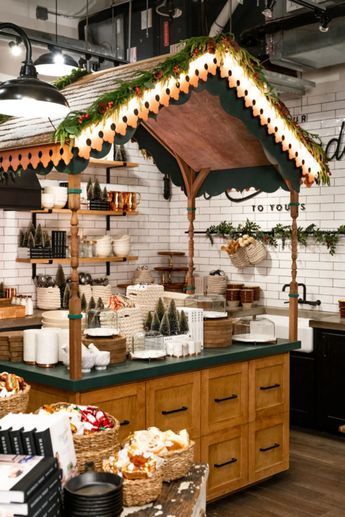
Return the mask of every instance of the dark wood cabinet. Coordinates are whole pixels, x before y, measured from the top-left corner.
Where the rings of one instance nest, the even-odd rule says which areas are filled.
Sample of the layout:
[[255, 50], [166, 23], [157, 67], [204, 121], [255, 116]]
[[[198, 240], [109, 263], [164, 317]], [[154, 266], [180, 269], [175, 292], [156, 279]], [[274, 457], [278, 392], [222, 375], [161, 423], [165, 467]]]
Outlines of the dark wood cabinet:
[[290, 420], [292, 425], [310, 428], [315, 428], [316, 424], [316, 389], [315, 360], [315, 354], [311, 353], [291, 352], [290, 357]]
[[345, 332], [322, 329], [314, 329], [314, 352], [310, 354], [292, 352], [290, 358], [290, 422], [294, 425], [338, 434], [339, 425], [345, 424]]
[[345, 423], [345, 332], [320, 329], [315, 329], [314, 334], [314, 345], [316, 360], [316, 369], [317, 387], [316, 391], [317, 409], [317, 427], [323, 430], [334, 432], [338, 432], [338, 427]]

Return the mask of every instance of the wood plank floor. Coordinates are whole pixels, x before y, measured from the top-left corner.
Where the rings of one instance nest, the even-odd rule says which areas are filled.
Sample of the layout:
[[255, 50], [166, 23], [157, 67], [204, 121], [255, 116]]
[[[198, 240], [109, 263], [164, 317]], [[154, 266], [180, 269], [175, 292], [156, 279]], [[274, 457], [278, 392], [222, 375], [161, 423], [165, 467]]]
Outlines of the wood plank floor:
[[290, 470], [262, 483], [243, 491], [208, 505], [207, 510], [207, 517], [307, 517], [345, 517], [345, 439], [322, 436], [295, 430], [291, 432]]

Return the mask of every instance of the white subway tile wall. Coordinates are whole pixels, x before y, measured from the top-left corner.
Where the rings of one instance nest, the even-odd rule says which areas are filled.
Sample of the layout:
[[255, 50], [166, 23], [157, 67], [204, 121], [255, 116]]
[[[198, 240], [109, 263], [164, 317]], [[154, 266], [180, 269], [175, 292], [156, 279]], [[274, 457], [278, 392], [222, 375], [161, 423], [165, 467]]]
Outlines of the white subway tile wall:
[[[157, 255], [157, 251], [167, 249], [187, 252], [187, 221], [186, 198], [179, 188], [173, 187], [171, 203], [163, 199], [163, 177], [151, 160], [144, 159], [135, 143], [126, 145], [130, 160], [140, 163], [137, 169], [117, 169], [112, 171], [112, 188], [133, 190], [143, 194], [138, 217], [111, 218], [111, 235], [127, 232], [131, 235], [132, 245], [131, 253], [140, 256], [137, 262], [111, 265], [110, 281], [113, 285], [130, 281], [135, 268], [140, 265], [156, 266], [165, 263], [165, 259]], [[213, 247], [204, 235], [195, 235], [195, 261], [196, 273], [207, 275], [211, 269], [220, 268], [226, 272], [231, 280], [258, 284], [262, 287], [263, 303], [270, 306], [283, 306], [288, 297], [282, 290], [282, 286], [290, 281], [290, 247], [288, 243], [283, 250], [281, 243], [277, 248], [270, 247], [267, 259], [258, 266], [237, 270], [231, 263], [227, 255], [219, 250], [223, 240], [216, 238]], [[345, 296], [345, 237], [341, 237], [334, 256], [330, 256], [326, 248], [309, 242], [307, 247], [299, 245], [298, 270], [298, 281], [307, 284], [307, 299], [321, 299], [321, 306], [313, 310], [337, 310], [337, 299]], [[281, 191], [271, 194], [262, 194], [252, 200], [239, 204], [232, 203], [223, 195], [207, 200], [198, 197], [195, 226], [195, 230], [205, 230], [208, 226], [227, 220], [237, 224], [249, 219], [256, 221], [265, 229], [269, 229], [277, 223], [290, 224], [290, 217], [284, 206], [289, 203], [289, 193]], [[306, 129], [319, 134], [325, 144], [338, 133], [345, 114], [345, 92], [340, 90], [339, 81], [327, 84], [321, 83], [306, 97], [286, 102], [294, 115], [308, 114], [308, 121], [301, 125]], [[342, 161], [331, 161], [332, 178], [330, 188], [314, 186], [310, 189], [302, 188], [300, 202], [305, 204], [305, 210], [301, 210], [298, 221], [303, 226], [314, 223], [324, 229], [333, 229], [345, 223], [345, 207], [343, 201], [345, 193], [345, 155]], [[16, 286], [20, 293], [36, 295], [29, 265], [15, 262], [19, 229], [27, 226], [30, 221], [30, 213], [0, 211], [0, 277], [9, 286]], [[80, 216], [80, 228], [85, 236], [102, 235], [105, 230], [105, 218]], [[52, 214], [38, 216], [38, 221], [48, 229], [64, 229], [68, 227], [70, 217]], [[81, 176], [84, 182], [96, 175], [104, 185], [105, 171], [98, 169], [90, 169]], [[105, 276], [104, 264], [79, 268], [98, 276]], [[55, 275], [56, 266], [39, 267], [37, 271]], [[69, 269], [66, 265], [64, 273], [69, 274]], [[262, 205], [263, 211], [258, 211], [258, 205]]]

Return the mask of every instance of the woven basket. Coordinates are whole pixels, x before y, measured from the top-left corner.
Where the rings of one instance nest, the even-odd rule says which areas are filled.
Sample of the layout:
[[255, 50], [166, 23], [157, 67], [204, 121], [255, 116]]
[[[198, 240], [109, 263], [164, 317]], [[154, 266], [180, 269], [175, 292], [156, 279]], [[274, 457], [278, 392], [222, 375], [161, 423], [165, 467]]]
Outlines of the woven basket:
[[230, 254], [229, 256], [232, 263], [235, 267], [240, 268], [246, 267], [250, 265], [251, 265], [245, 248], [238, 248], [238, 249], [235, 254]]
[[[114, 427], [101, 431], [84, 435], [77, 435], [73, 434], [73, 438], [77, 460], [77, 468], [79, 473], [85, 472], [86, 464], [92, 462], [95, 466], [95, 470], [100, 471], [102, 470], [102, 461], [103, 459], [113, 455], [120, 445], [118, 437], [120, 423], [112, 415], [105, 413], [108, 419], [114, 423]], [[66, 407], [70, 405], [70, 403], [61, 402], [52, 404], [50, 405], [55, 408], [60, 407]]]
[[127, 507], [134, 506], [139, 506], [147, 504], [156, 500], [160, 495], [162, 488], [163, 477], [161, 471], [157, 471], [152, 477], [147, 479], [133, 480], [124, 479], [123, 486], [123, 505]]
[[149, 311], [154, 311], [159, 299], [164, 297], [164, 286], [155, 284], [149, 284], [151, 285], [140, 286], [142, 287], [134, 286], [128, 286], [126, 292], [127, 297], [133, 302], [134, 302], [135, 306], [140, 307], [142, 314], [143, 319], [146, 320], [147, 315]]
[[143, 320], [141, 310], [139, 307], [134, 307], [130, 308], [124, 308], [117, 311], [118, 319], [119, 330], [121, 335], [126, 337], [127, 352], [131, 349], [132, 343], [132, 337], [137, 333], [143, 330]]
[[163, 465], [161, 467], [164, 482], [168, 482], [173, 481], [179, 479], [183, 477], [188, 473], [194, 462], [194, 450], [195, 442], [191, 441], [189, 447], [180, 451], [172, 451], [161, 457], [164, 461]]
[[[87, 285], [89, 284], [85, 285], [79, 285], [79, 289], [80, 297], [84, 294], [86, 301], [86, 302], [88, 305], [92, 296], [92, 290], [91, 285]], [[95, 300], [96, 302], [98, 301], [96, 300]]]
[[255, 241], [255, 243], [248, 245], [245, 249], [250, 264], [255, 265], [261, 262], [266, 258], [267, 252], [265, 247], [262, 242], [258, 241]]
[[25, 389], [8, 398], [0, 398], [0, 418], [10, 413], [19, 413], [26, 412], [27, 406], [28, 406], [29, 398], [30, 385], [26, 384]]
[[36, 287], [36, 300], [37, 308], [41, 309], [50, 310], [56, 310], [61, 308], [61, 295], [59, 287], [55, 286], [56, 287]]

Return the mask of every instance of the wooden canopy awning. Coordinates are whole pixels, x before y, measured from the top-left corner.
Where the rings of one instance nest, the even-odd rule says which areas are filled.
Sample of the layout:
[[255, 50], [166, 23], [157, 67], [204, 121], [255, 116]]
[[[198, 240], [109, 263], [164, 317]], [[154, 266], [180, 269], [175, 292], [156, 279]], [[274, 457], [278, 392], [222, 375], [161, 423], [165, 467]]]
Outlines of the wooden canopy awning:
[[[218, 38], [210, 53], [210, 41], [204, 38], [198, 46], [191, 46], [187, 69], [177, 64], [166, 74], [167, 63], [181, 63], [180, 55], [156, 58], [89, 75], [63, 89], [73, 112], [62, 124], [64, 136], [71, 137], [63, 145], [55, 139], [62, 131], [54, 132], [60, 121], [13, 119], [0, 125], [0, 172], [31, 169], [46, 175], [53, 167], [62, 172], [78, 173], [86, 169], [90, 157], [101, 158], [108, 153], [113, 142], [122, 143], [134, 138], [151, 152], [160, 170], [171, 175], [175, 184], [184, 186], [177, 157], [182, 160], [195, 171], [207, 169], [212, 175], [199, 190], [197, 196], [206, 191], [214, 195], [230, 188], [242, 189], [253, 186], [271, 192], [280, 187], [286, 188], [286, 179], [298, 192], [301, 181], [309, 185], [322, 173], [325, 180], [325, 165], [315, 151], [314, 143], [294, 123], [286, 108], [278, 101], [272, 101], [267, 85], [251, 73], [253, 63], [247, 68], [240, 49], [228, 38], [226, 44]], [[130, 85], [121, 99], [118, 94], [125, 84]], [[143, 88], [142, 78], [145, 73], [148, 79]], [[137, 81], [142, 86], [134, 87]], [[111, 101], [113, 93], [115, 102]]]

